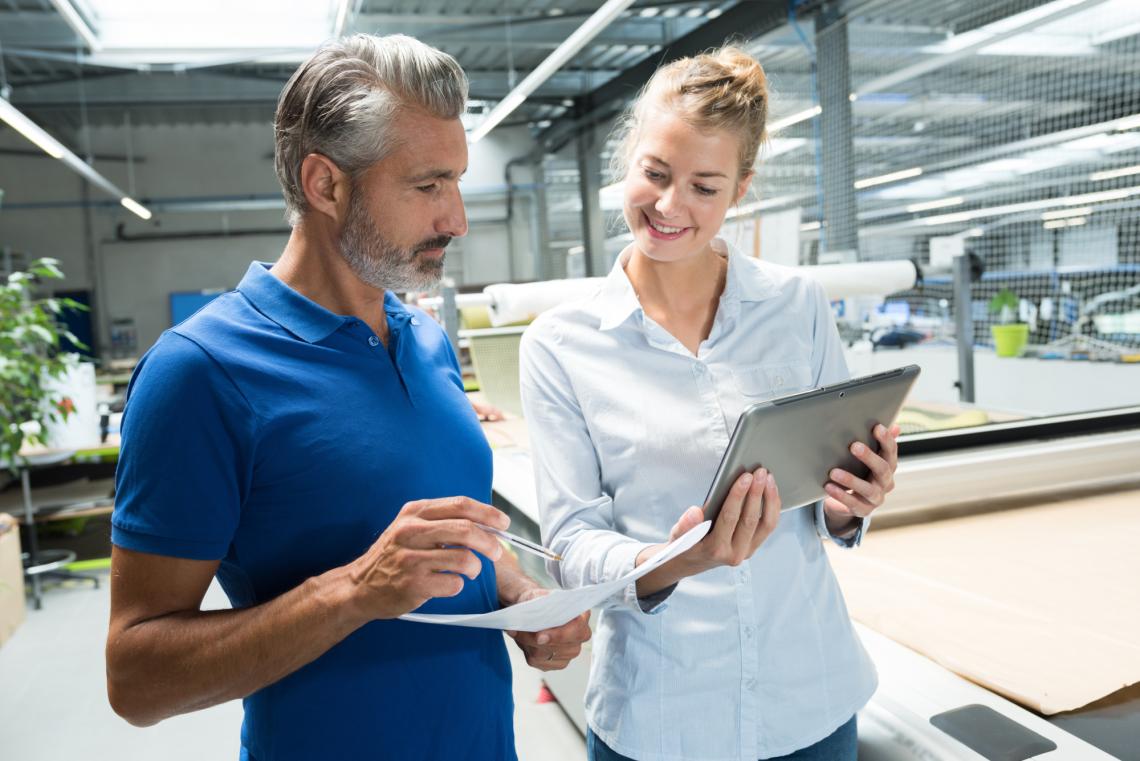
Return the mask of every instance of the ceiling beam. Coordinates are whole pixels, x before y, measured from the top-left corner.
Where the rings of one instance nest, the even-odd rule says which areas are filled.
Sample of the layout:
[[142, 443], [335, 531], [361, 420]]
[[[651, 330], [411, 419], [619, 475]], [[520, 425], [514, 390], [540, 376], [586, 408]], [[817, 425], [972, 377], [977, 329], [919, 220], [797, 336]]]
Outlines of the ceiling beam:
[[555, 152], [569, 142], [580, 131], [608, 119], [621, 110], [661, 65], [717, 47], [732, 39], [747, 40], [761, 35], [787, 22], [787, 0], [743, 0], [716, 18], [705, 23], [693, 31], [677, 39], [587, 94], [576, 99], [576, 117], [562, 119], [539, 135], [537, 152]]

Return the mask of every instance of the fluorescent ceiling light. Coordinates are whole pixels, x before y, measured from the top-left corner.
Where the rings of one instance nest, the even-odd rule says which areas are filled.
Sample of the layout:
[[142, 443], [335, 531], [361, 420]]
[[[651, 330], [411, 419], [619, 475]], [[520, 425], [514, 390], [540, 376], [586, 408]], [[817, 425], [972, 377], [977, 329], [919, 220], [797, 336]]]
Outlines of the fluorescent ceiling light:
[[923, 170], [919, 167], [915, 167], [878, 176], [855, 181], [853, 186], [857, 189], [861, 189], [881, 184], [893, 182], [918, 176], [922, 174]]
[[348, 16], [348, 11], [352, 0], [337, 0], [337, 4], [336, 15], [333, 27], [333, 37], [338, 38], [343, 35]]
[[1140, 174], [1140, 165], [1135, 165], [1118, 169], [1101, 171], [1089, 175], [1089, 180], [1094, 182], [1128, 176], [1136, 174]]
[[[151, 215], [149, 211], [129, 198], [118, 188], [59, 142], [4, 99], [0, 97], [0, 118], [54, 159], [60, 160], [94, 185], [111, 195], [121, 198], [123, 205], [145, 219], [149, 219]], [[127, 201], [133, 204], [137, 209], [127, 205]]]
[[120, 201], [121, 205], [144, 220], [148, 220], [152, 217], [152, 213], [140, 204], [128, 197], [124, 196]]
[[77, 11], [70, 0], [51, 0], [52, 4], [68, 25], [77, 35], [83, 39], [90, 51], [97, 52], [102, 48], [100, 41], [86, 21]]
[[1041, 215], [1041, 220], [1053, 220], [1062, 219], [1070, 217], [1082, 217], [1093, 213], [1092, 207], [1087, 206], [1077, 208], [1046, 212]]
[[960, 205], [964, 203], [965, 199], [961, 196], [957, 196], [926, 202], [912, 204], [905, 207], [906, 212], [917, 212]]
[[817, 105], [771, 123], [768, 126], [768, 133], [772, 134], [793, 125], [810, 119], [822, 113], [822, 108]]
[[1077, 217], [1079, 218], [1062, 219], [1046, 221], [1043, 224], [1044, 229], [1055, 229], [1059, 228], [1080, 226], [1087, 223], [1087, 218], [1083, 217]]
[[726, 215], [726, 219], [730, 219], [738, 217], [745, 216], [770, 208], [778, 208], [786, 205], [799, 199], [799, 196], [792, 195], [771, 198], [730, 208]]
[[595, 37], [631, 4], [634, 0], [608, 0], [545, 59], [494, 108], [476, 130], [471, 133], [469, 140], [472, 144], [479, 141], [512, 112], [533, 92]]
[[[970, 48], [989, 55], [1026, 56], [1077, 56], [1097, 54], [1097, 40], [1124, 24], [1140, 20], [1140, 10], [1134, 0], [1055, 0], [1034, 8], [1015, 14], [962, 34], [951, 37], [943, 42], [923, 48], [924, 52], [935, 54], [952, 54]], [[1047, 19], [1062, 12], [1062, 17], [1052, 20]], [[1024, 26], [1026, 31], [1017, 33]]]
[[1056, 199], [1046, 199], [971, 210], [963, 212], [931, 216], [920, 220], [924, 226], [937, 226], [960, 223], [988, 217], [1007, 215], [1056, 207], [1088, 205], [1107, 201], [1120, 200], [1140, 194], [1140, 185], [1114, 190], [1083, 194]]
[[29, 119], [21, 112], [4, 99], [0, 97], [0, 120], [2, 120], [54, 159], [62, 159], [66, 149], [58, 141]]
[[800, 232], [807, 232], [821, 229], [821, 221], [812, 221], [800, 225]]
[[311, 50], [336, 33], [342, 15], [347, 19], [349, 0], [194, 0], [86, 0], [99, 22], [99, 38], [106, 54], [124, 56], [138, 63], [175, 63], [195, 61], [206, 51], [225, 51], [240, 60], [247, 60], [268, 52], [297, 48]]

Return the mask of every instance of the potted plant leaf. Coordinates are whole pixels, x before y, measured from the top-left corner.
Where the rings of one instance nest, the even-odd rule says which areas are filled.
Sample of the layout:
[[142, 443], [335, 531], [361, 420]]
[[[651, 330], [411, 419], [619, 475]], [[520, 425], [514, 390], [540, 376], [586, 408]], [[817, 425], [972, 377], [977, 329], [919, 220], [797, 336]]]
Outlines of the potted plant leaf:
[[996, 354], [1001, 357], [1013, 357], [1020, 356], [1028, 342], [1029, 330], [1028, 324], [1017, 320], [1020, 306], [1020, 300], [1016, 293], [1007, 288], [1003, 288], [989, 301], [989, 312], [997, 315], [997, 324], [991, 325], [991, 331], [994, 341]]
[[64, 278], [56, 260], [46, 258], [32, 261], [27, 270], [12, 272], [0, 288], [0, 416], [0, 466], [11, 469], [20, 464], [19, 452], [26, 445], [44, 444], [43, 437], [49, 423], [66, 419], [74, 407], [73, 402], [58, 391], [52, 381], [65, 375], [77, 362], [77, 356], [60, 351], [60, 340], [63, 336], [77, 346], [85, 348], [62, 322], [63, 312], [70, 310], [86, 310], [85, 306], [71, 299], [40, 297], [35, 292], [36, 285], [43, 280]]

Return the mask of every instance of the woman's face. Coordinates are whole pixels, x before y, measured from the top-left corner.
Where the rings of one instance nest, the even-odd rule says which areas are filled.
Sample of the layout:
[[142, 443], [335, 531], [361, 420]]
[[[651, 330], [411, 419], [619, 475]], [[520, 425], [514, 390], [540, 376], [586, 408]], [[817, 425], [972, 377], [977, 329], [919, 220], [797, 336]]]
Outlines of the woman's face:
[[644, 254], [657, 261], [677, 261], [702, 252], [721, 227], [728, 209], [743, 195], [752, 174], [738, 181], [738, 137], [722, 129], [707, 133], [696, 130], [677, 116], [665, 110], [652, 110], [646, 116], [641, 126], [639, 139], [633, 150], [624, 186], [624, 215], [637, 247]]

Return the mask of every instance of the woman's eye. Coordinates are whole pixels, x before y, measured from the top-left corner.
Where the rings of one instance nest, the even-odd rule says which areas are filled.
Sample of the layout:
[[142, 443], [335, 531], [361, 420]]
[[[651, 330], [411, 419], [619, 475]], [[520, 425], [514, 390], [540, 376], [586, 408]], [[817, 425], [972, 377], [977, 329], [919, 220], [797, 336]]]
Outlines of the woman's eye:
[[653, 181], [657, 181], [663, 179], [663, 174], [659, 172], [649, 169], [643, 169], [644, 173], [647, 179]]
[[695, 188], [700, 195], [707, 196], [711, 196], [715, 195], [718, 191], [716, 189], [705, 186], [697, 185], [696, 184]]

